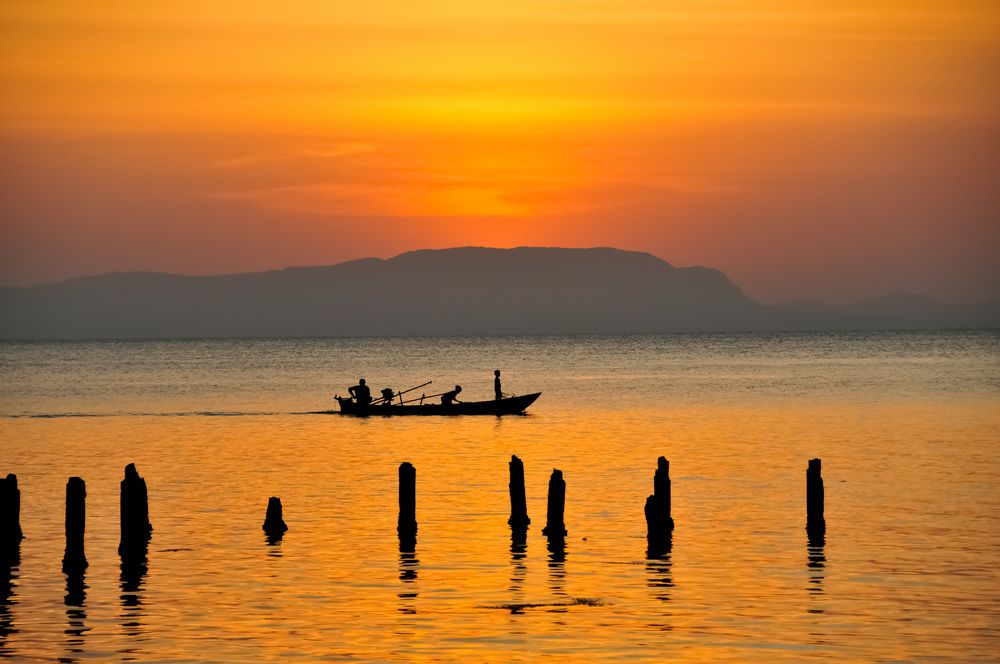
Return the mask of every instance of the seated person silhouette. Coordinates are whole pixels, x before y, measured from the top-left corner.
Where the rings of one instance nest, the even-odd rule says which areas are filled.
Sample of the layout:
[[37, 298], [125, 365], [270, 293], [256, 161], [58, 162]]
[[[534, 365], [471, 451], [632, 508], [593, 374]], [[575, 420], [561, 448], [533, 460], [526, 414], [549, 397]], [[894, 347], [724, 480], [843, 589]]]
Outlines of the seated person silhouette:
[[503, 397], [501, 387], [500, 370], [495, 370], [494, 373], [495, 378], [494, 383], [495, 399], [500, 401]]
[[394, 395], [392, 388], [385, 388], [381, 390], [382, 400], [382, 405], [387, 406], [391, 405]]
[[362, 407], [367, 407], [372, 401], [370, 389], [366, 384], [365, 378], [360, 378], [358, 385], [348, 388], [348, 392], [355, 400], [358, 405]]
[[456, 385], [454, 390], [446, 392], [441, 396], [441, 401], [442, 405], [446, 406], [450, 406], [454, 403], [462, 403], [457, 399], [457, 395], [462, 391], [461, 385]]

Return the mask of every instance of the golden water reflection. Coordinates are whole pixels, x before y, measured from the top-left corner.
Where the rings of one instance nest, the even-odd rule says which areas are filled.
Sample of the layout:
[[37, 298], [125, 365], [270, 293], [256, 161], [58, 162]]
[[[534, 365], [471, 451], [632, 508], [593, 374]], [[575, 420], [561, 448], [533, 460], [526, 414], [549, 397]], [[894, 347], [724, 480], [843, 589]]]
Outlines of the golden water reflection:
[[[106, 612], [109, 597], [87, 593], [87, 613], [66, 610], [66, 655], [113, 642], [121, 657], [143, 659], [164, 651], [192, 657], [206, 646], [188, 635], [192, 624], [224, 634], [238, 632], [257, 647], [305, 649], [318, 658], [334, 654], [329, 642], [359, 653], [406, 652], [406, 639], [475, 636], [478, 647], [515, 656], [544, 634], [572, 645], [575, 655], [645, 650], [644, 628], [679, 633], [686, 648], [751, 658], [778, 645], [743, 647], [740, 643], [809, 644], [828, 650], [850, 643], [869, 652], [916, 653], [938, 634], [937, 619], [967, 620], [973, 607], [998, 607], [989, 543], [996, 541], [987, 486], [998, 479], [997, 469], [984, 463], [988, 434], [1000, 424], [996, 414], [978, 409], [891, 408], [868, 411], [824, 409], [743, 412], [673, 411], [670, 433], [660, 431], [660, 416], [637, 410], [620, 420], [562, 422], [540, 417], [505, 421], [503, 437], [490, 437], [495, 423], [471, 424], [458, 436], [449, 423], [286, 418], [171, 423], [118, 420], [90, 423], [48, 422], [44, 434], [54, 462], [26, 465], [24, 521], [32, 523], [32, 548], [22, 563], [32, 577], [19, 583], [14, 568], [0, 606], [5, 651], [50, 653], [35, 608], [46, 601], [45, 541], [59, 548], [60, 483], [76, 462], [58, 447], [85, 440], [100, 448], [88, 478], [88, 584], [104, 586], [115, 548], [117, 484], [124, 462], [135, 460], [150, 484], [151, 512], [156, 531], [147, 562], [120, 566], [119, 617], [122, 639], [78, 630], [95, 605]], [[546, 476], [556, 460], [567, 469], [566, 541], [550, 541], [533, 528], [515, 540], [507, 523], [506, 462], [513, 451], [524, 459], [530, 513], [544, 514]], [[676, 535], [667, 553], [647, 559], [643, 505], [660, 452], [672, 458]], [[402, 551], [395, 532], [396, 466], [405, 457], [419, 467], [418, 504], [422, 542]], [[823, 455], [828, 489], [826, 541], [809, 541], [804, 533], [803, 472], [808, 457]], [[290, 531], [281, 543], [260, 540], [261, 496], [281, 494]], [[255, 578], [264, 573], [280, 593], [266, 615], [254, 608]], [[386, 604], [378, 575], [395, 560], [394, 606]], [[236, 640], [211, 644], [219, 659], [247, 655]], [[796, 620], [796, 610], [815, 619], [833, 611], [853, 628]], [[505, 605], [520, 623], [506, 627], [481, 605]], [[895, 639], [884, 625], [903, 619], [917, 638]], [[965, 635], [963, 648], [988, 648], [987, 630]], [[6, 425], [9, 440], [33, 441], [36, 430]], [[126, 453], [101, 444], [128, 436], [140, 442]], [[279, 567], [253, 572], [260, 546]], [[178, 458], [200, 460], [184, 466], [183, 486], [171, 482]], [[933, 469], [937, 500], [926, 501], [927, 469]], [[911, 444], [913, 437], [950, 440], [948, 447]], [[422, 578], [424, 560], [432, 560], [433, 582]], [[291, 635], [305, 630], [321, 640], [301, 642]], [[391, 628], [384, 609], [405, 619]], [[836, 547], [836, 575], [829, 568], [830, 547]], [[253, 448], [258, 458], [250, 464], [241, 459]], [[155, 599], [149, 598], [148, 580], [155, 579]], [[594, 463], [608, 456], [621, 460], [612, 464]], [[337, 440], [365, 441], [345, 448]]]
[[[624, 405], [599, 385], [574, 401], [572, 390], [557, 391], [527, 417], [497, 419], [353, 419], [283, 413], [242, 417], [142, 416], [0, 419], [4, 471], [18, 473], [25, 533], [20, 565], [0, 570], [0, 654], [29, 657], [246, 660], [294, 655], [301, 658], [529, 660], [541, 653], [577, 662], [637, 659], [796, 661], [816, 657], [839, 659], [990, 659], [996, 651], [1000, 588], [996, 559], [1000, 536], [995, 516], [1000, 507], [1000, 398], [990, 397], [988, 381], [958, 399], [933, 392], [935, 385], [961, 382], [939, 365], [902, 399], [897, 392], [871, 401], [847, 389], [805, 399], [752, 397], [730, 355], [719, 351], [707, 365], [676, 381], [690, 387], [710, 374], [714, 385], [736, 384], [726, 399], [646, 400]], [[143, 564], [125, 566], [117, 556], [119, 483], [124, 465], [134, 461], [148, 483], [154, 536]], [[64, 545], [65, 479], [78, 474], [87, 481], [87, 572], [84, 602], [55, 612], [72, 593], [57, 565]], [[670, 459], [676, 529], [668, 551], [650, 557], [643, 508], [660, 454]], [[804, 468], [809, 458], [822, 457], [828, 529], [824, 541], [810, 541], [805, 530]], [[398, 467], [403, 460], [416, 466], [419, 543], [401, 549], [397, 535]], [[549, 473], [557, 467], [565, 471], [567, 538], [560, 544], [541, 535]], [[521, 536], [509, 527], [508, 464], [512, 453], [523, 459], [528, 512], [535, 524]], [[627, 352], [603, 346], [612, 393], [644, 369]], [[262, 539], [263, 504], [280, 495], [289, 531], [279, 543]], [[864, 357], [823, 384], [865, 374]], [[888, 382], [886, 363], [876, 363], [876, 381]], [[344, 368], [376, 360], [342, 357]], [[589, 375], [564, 357], [574, 375]], [[658, 350], [641, 361], [662, 362]], [[371, 345], [373, 358], [387, 346]]]

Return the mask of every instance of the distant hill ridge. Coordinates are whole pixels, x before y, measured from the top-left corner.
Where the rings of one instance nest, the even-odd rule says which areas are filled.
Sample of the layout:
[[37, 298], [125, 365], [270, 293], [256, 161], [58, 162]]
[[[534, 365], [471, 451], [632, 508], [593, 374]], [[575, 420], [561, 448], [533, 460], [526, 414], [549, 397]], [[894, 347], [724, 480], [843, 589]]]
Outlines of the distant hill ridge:
[[185, 276], [151, 272], [112, 273], [41, 286], [0, 288], [0, 339], [165, 338], [411, 335], [454, 335], [799, 330], [1000, 327], [1000, 307], [995, 303], [961, 307], [940, 304], [917, 296], [893, 296], [846, 307], [811, 305], [764, 306], [750, 299], [720, 271], [703, 267], [676, 267], [647, 253], [607, 248], [576, 249], [531, 247], [504, 249], [467, 247], [450, 249], [411, 251], [389, 259], [367, 258], [328, 266], [294, 267], [272, 271], [210, 276]]

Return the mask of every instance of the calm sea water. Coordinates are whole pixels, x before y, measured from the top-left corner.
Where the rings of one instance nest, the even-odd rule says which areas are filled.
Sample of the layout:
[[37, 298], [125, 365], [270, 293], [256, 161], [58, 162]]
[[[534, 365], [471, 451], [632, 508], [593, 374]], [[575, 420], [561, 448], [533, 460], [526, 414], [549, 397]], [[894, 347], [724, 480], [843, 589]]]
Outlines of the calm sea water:
[[[112, 658], [146, 660], [370, 659], [529, 660], [540, 654], [571, 660], [673, 659], [804, 660], [984, 659], [1000, 653], [1000, 333], [810, 334], [327, 340], [254, 340], [0, 344], [0, 472], [19, 475], [24, 533], [20, 565], [0, 575], [0, 655], [65, 661]], [[503, 369], [505, 392], [544, 392], [526, 417], [349, 419], [320, 413], [363, 374], [374, 388], [403, 388], [433, 379], [429, 392], [462, 383], [465, 399], [490, 398], [493, 368]], [[118, 481], [131, 461], [147, 479], [154, 530], [146, 576], [123, 589], [118, 556]], [[69, 595], [61, 568], [65, 481], [74, 474], [88, 482], [85, 594]], [[675, 531], [669, 555], [647, 560], [643, 508], [659, 454], [671, 459]], [[400, 554], [396, 533], [396, 468], [404, 459], [416, 465], [419, 532], [415, 555]], [[809, 546], [804, 529], [804, 474], [808, 458], [822, 456], [827, 500], [825, 546]], [[524, 459], [531, 526], [525, 553], [510, 548], [507, 463], [512, 453]], [[551, 554], [542, 535], [548, 474], [561, 468], [567, 481], [565, 556]], [[282, 542], [268, 546], [260, 529], [268, 497], [281, 496], [289, 529]]]

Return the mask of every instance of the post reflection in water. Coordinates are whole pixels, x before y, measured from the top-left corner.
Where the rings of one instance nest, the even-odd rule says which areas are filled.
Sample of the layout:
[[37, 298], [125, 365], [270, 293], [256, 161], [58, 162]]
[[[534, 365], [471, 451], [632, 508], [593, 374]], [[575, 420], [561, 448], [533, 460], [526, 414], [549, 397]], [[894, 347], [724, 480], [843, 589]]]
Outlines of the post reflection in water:
[[655, 590], [655, 598], [666, 603], [671, 600], [670, 591], [674, 586], [672, 575], [672, 562], [671, 558], [672, 544], [672, 539], [668, 536], [667, 540], [659, 546], [650, 548], [647, 552], [646, 568], [649, 575], [648, 586]]
[[[807, 547], [807, 567], [809, 574], [808, 590], [812, 596], [822, 595], [826, 561], [825, 550], [825, 534], [821, 532], [809, 532]], [[823, 609], [815, 608], [810, 608], [809, 613], [823, 613]]]
[[[660, 601], [668, 604], [671, 600], [671, 594], [674, 584], [672, 574], [672, 537], [669, 533], [665, 539], [655, 542], [650, 541], [647, 552], [646, 569], [648, 576], [647, 586], [653, 590], [654, 597]], [[672, 625], [664, 623], [653, 625], [661, 630], [668, 631], [672, 630]], [[666, 610], [662, 615], [668, 618], [673, 614]]]
[[282, 552], [281, 545], [282, 539], [282, 535], [265, 534], [264, 539], [266, 546], [266, 553], [268, 557], [275, 558], [282, 558]]
[[83, 647], [85, 633], [91, 629], [86, 626], [87, 613], [85, 609], [86, 591], [88, 587], [85, 582], [85, 576], [82, 568], [77, 568], [66, 571], [66, 593], [64, 599], [64, 603], [66, 607], [67, 626], [64, 632], [66, 636], [66, 655], [59, 661], [66, 662], [76, 662], [84, 651]]
[[399, 579], [403, 582], [404, 588], [398, 594], [400, 602], [398, 612], [409, 615], [416, 614], [415, 602], [418, 595], [415, 583], [418, 577], [419, 561], [416, 556], [415, 549], [416, 542], [415, 537], [400, 537]]
[[524, 595], [524, 587], [527, 571], [525, 562], [527, 555], [526, 528], [512, 528], [510, 549], [512, 566], [510, 582], [511, 602], [518, 604], [523, 603]]
[[[566, 579], [565, 569], [566, 551], [566, 542], [564, 537], [556, 535], [548, 536], [547, 549], [549, 553], [548, 560], [550, 590], [556, 596], [564, 597], [567, 596], [565, 585]], [[565, 607], [553, 609], [553, 610], [562, 611], [566, 611]]]
[[[144, 580], [148, 569], [147, 548], [143, 548], [122, 556], [121, 561], [121, 574], [120, 581], [122, 614], [121, 615], [121, 626], [126, 637], [133, 638], [140, 637], [143, 633], [142, 619], [143, 613], [142, 593]], [[124, 650], [125, 659], [135, 659], [139, 652], [137, 648], [132, 647]]]
[[18, 570], [18, 561], [16, 556], [14, 560], [0, 560], [0, 657], [9, 657], [15, 654], [8, 642], [11, 636], [17, 632], [13, 619], [13, 615], [11, 610], [16, 603], [14, 592], [16, 585]]

